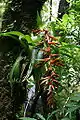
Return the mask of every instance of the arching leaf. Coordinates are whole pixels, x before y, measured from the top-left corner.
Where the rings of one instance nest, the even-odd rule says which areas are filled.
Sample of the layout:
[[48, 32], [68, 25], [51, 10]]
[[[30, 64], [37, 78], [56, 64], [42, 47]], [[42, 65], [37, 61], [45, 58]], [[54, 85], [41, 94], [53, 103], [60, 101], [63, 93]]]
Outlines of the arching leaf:
[[38, 113], [35, 114], [42, 120], [47, 120], [43, 117], [44, 116]]
[[20, 73], [20, 63], [23, 58], [22, 56], [19, 56], [16, 60], [12, 67], [10, 74], [10, 83], [14, 82], [15, 81], [19, 81]]
[[23, 120], [38, 120], [33, 118], [28, 117], [22, 117], [18, 119]]

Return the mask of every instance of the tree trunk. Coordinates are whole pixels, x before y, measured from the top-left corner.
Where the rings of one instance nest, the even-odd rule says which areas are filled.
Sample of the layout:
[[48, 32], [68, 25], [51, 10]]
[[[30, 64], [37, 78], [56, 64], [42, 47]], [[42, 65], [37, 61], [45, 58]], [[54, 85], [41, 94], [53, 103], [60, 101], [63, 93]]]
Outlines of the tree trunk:
[[46, 0], [12, 0], [12, 1], [8, 6], [8, 10], [6, 7], [6, 10], [3, 16], [4, 22], [3, 20], [2, 26], [2, 30], [8, 29], [7, 30], [7, 31], [14, 30], [20, 31], [24, 33], [26, 33], [33, 29], [34, 28], [38, 27], [36, 25], [37, 20], [36, 22], [37, 14], [38, 11], [39, 13], [39, 15], [42, 8], [42, 6]]
[[59, 5], [58, 14], [58, 18], [62, 18], [62, 17], [66, 12], [67, 14], [67, 8], [69, 7], [69, 3], [65, 0], [60, 0]]
[[[22, 48], [21, 48], [19, 43], [16, 43], [16, 41], [9, 38], [7, 40], [3, 38], [0, 38], [1, 39], [0, 42], [0, 120], [16, 120], [16, 113], [18, 113], [20, 109], [21, 104], [24, 102], [25, 97], [24, 97], [25, 92], [23, 87], [22, 84], [17, 84], [16, 82], [13, 86], [13, 98], [11, 95], [11, 88], [9, 82], [8, 83], [9, 77], [9, 73], [11, 69], [11, 67], [19, 54]], [[37, 28], [36, 20], [37, 16], [37, 12], [38, 10], [39, 14], [42, 7], [42, 6], [46, 0], [12, 0], [8, 7], [4, 13], [3, 18], [4, 20], [2, 24], [2, 31], [6, 30], [9, 31], [15, 31], [13, 30], [19, 31], [23, 33], [30, 33], [31, 30], [35, 28]]]

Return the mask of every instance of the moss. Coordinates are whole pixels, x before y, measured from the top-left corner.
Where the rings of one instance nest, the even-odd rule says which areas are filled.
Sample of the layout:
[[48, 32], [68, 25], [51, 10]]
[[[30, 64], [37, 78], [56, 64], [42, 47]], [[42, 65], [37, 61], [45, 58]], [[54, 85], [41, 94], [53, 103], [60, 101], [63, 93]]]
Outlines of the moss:
[[42, 8], [42, 6], [46, 0], [12, 0], [12, 1], [8, 6], [8, 7], [4, 13], [3, 17], [4, 21], [2, 24], [2, 30], [3, 30], [7, 29], [8, 31], [15, 30], [20, 31], [24, 33], [26, 33], [30, 31], [32, 29], [37, 27], [36, 24], [37, 10], [40, 14], [40, 12]]

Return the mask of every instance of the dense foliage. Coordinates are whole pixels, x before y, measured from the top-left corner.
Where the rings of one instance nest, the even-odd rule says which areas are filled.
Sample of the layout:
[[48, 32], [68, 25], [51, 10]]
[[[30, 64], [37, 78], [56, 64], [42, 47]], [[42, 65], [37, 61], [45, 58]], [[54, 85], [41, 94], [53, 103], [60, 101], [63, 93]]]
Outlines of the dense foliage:
[[[20, 118], [19, 113], [17, 116], [18, 119], [29, 120], [38, 120], [36, 119], [45, 120], [75, 120], [79, 120], [80, 116], [79, 114], [80, 106], [80, 72], [79, 74], [80, 68], [80, 16], [80, 2], [79, 0], [75, 0], [71, 1], [67, 0], [68, 1], [70, 5], [67, 11], [69, 11], [67, 13], [62, 16], [62, 18], [56, 18], [56, 21], [50, 21], [46, 23], [42, 23], [39, 14], [38, 14], [37, 18], [37, 22], [40, 27], [40, 29], [33, 29], [31, 33], [28, 35], [29, 34], [24, 35], [23, 33], [16, 31], [15, 31], [0, 33], [0, 37], [8, 37], [15, 40], [16, 41], [18, 41], [21, 47], [19, 54], [13, 65], [11, 66], [11, 70], [8, 76], [9, 77], [9, 81], [11, 88], [11, 95], [13, 98], [13, 87], [15, 83], [21, 84], [22, 85], [26, 83], [27, 93], [28, 89], [30, 90], [34, 85], [35, 87], [35, 93], [33, 97], [33, 100], [30, 95], [29, 97], [27, 94], [27, 103], [25, 106], [25, 110], [22, 106], [21, 116], [24, 116]], [[42, 103], [41, 101], [42, 109], [40, 109], [38, 113], [36, 109], [38, 100], [40, 100], [41, 97]], [[31, 104], [31, 99], [32, 99], [32, 103]]]

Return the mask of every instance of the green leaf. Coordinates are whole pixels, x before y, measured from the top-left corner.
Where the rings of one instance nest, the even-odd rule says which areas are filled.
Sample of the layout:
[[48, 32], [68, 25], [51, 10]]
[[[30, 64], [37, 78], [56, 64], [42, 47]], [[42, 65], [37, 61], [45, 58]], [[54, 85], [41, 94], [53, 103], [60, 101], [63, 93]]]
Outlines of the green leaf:
[[80, 101], [80, 93], [79, 93], [75, 94], [75, 95], [71, 97], [71, 100], [76, 101]]
[[25, 37], [28, 42], [29, 43], [33, 43], [33, 42], [30, 36], [29, 35], [25, 35]]
[[[28, 50], [28, 43], [26, 38], [25, 35], [20, 32], [16, 31], [11, 31], [13, 32], [0, 33], [0, 36], [7, 36], [11, 37], [16, 40], [20, 42], [21, 45], [27, 50]], [[18, 36], [20, 38], [15, 37]]]
[[25, 120], [38, 120], [33, 118], [27, 117], [22, 117], [18, 119]]
[[80, 106], [77, 105], [68, 109], [66, 115], [64, 116], [68, 115], [68, 114], [73, 112], [79, 108]]
[[48, 116], [47, 120], [50, 120], [51, 117], [58, 112], [60, 112], [60, 110], [58, 109], [56, 110], [55, 110]]
[[67, 25], [68, 19], [68, 15], [66, 14], [64, 14], [62, 18], [62, 22], [63, 21], [62, 23], [65, 27]]
[[29, 78], [31, 74], [34, 67], [34, 66], [36, 59], [38, 51], [38, 48], [34, 48], [32, 51], [32, 54], [30, 63], [29, 68], [26, 75], [23, 80], [24, 81], [28, 78]]
[[0, 33], [0, 36], [5, 36], [10, 35], [23, 36], [25, 35], [20, 32], [16, 31], [12, 31], [10, 32]]
[[20, 32], [16, 31], [10, 31], [12, 32], [7, 32], [7, 34], [9, 34], [19, 36], [24, 36], [24, 34]]
[[37, 13], [37, 26], [41, 27], [43, 25], [42, 20], [40, 16], [38, 10]]
[[35, 114], [40, 118], [42, 119], [40, 120], [47, 120], [43, 117], [44, 116], [38, 113]]
[[[13, 31], [11, 32], [1, 33], [0, 36], [7, 36], [12, 38], [20, 43], [21, 45], [25, 50], [28, 55], [29, 55], [30, 50], [29, 47], [28, 41], [30, 42], [31, 40], [29, 35], [24, 35], [23, 33], [15, 31]], [[32, 43], [31, 43], [31, 44], [35, 45]], [[11, 41], [10, 40], [10, 42], [11, 42]], [[27, 39], [28, 39], [28, 40], [27, 40]]]
[[69, 102], [71, 103], [67, 103], [66, 106], [70, 108], [73, 107], [77, 106], [76, 105], [76, 102]]
[[15, 81], [19, 80], [20, 74], [20, 63], [23, 58], [22, 56], [19, 56], [16, 60], [12, 67], [10, 74], [10, 81], [11, 83]]

